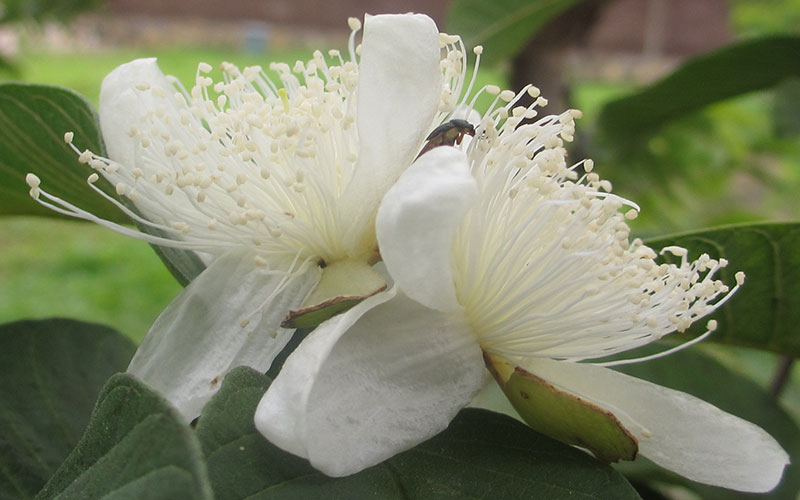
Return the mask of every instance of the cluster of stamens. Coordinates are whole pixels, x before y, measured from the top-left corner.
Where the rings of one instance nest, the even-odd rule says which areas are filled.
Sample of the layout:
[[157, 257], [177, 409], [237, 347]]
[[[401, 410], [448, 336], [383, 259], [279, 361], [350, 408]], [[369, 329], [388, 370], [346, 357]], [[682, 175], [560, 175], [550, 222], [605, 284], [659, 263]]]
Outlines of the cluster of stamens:
[[[114, 230], [159, 245], [188, 249], [214, 255], [242, 246], [256, 253], [260, 266], [278, 255], [309, 262], [332, 261], [372, 249], [350, 248], [340, 240], [349, 221], [340, 213], [339, 199], [351, 179], [357, 163], [359, 140], [356, 124], [358, 73], [356, 35], [362, 26], [358, 20], [350, 18], [349, 61], [336, 50], [329, 51], [327, 60], [318, 50], [308, 62], [270, 64], [269, 74], [257, 66], [240, 69], [229, 63], [221, 64], [222, 80], [215, 82], [209, 75], [213, 67], [203, 62], [198, 67], [193, 88], [186, 90], [177, 79], [168, 76], [164, 86], [141, 83], [134, 86], [149, 111], [126, 131], [135, 147], [135, 165], [124, 165], [74, 145], [71, 131], [64, 136], [80, 160], [97, 171], [87, 179], [90, 187], [140, 224], [141, 232], [106, 221], [42, 190], [35, 174], [27, 176], [33, 198], [55, 211], [101, 224]], [[466, 77], [461, 38], [442, 34], [439, 39], [443, 50], [441, 103], [431, 129], [453, 114]], [[102, 174], [116, 190], [116, 199], [95, 185]]]
[[[594, 173], [591, 159], [568, 165], [565, 144], [573, 139], [578, 110], [546, 116], [534, 121], [538, 107], [546, 104], [533, 86], [517, 92], [483, 89], [498, 96], [476, 130], [476, 139], [466, 148], [472, 173], [478, 182], [480, 199], [461, 224], [453, 248], [456, 292], [485, 350], [504, 356], [532, 356], [575, 360], [601, 358], [646, 344], [675, 331], [684, 332], [693, 322], [720, 307], [743, 281], [744, 275], [737, 272], [734, 290], [714, 277], [728, 262], [703, 255], [689, 262], [685, 248], [671, 247], [662, 250], [679, 258], [679, 263], [659, 262], [657, 253], [637, 239], [630, 242], [628, 220], [636, 217], [639, 209], [635, 204], [611, 193], [611, 184]], [[536, 99], [530, 106], [516, 106], [524, 91]], [[716, 321], [709, 321], [706, 333], [690, 343], [705, 337], [716, 328]], [[622, 364], [631, 360], [605, 364]]]

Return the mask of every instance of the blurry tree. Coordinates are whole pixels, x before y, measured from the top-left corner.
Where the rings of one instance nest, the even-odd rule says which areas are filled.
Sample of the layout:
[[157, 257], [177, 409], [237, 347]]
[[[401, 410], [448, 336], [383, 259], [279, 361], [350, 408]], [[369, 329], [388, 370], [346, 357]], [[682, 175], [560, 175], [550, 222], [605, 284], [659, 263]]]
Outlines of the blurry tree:
[[[565, 78], [567, 62], [571, 52], [586, 42], [587, 35], [598, 19], [601, 10], [608, 0], [584, 0], [573, 5], [556, 16], [533, 35], [521, 51], [512, 59], [510, 79], [511, 87], [517, 90], [530, 82], [534, 82], [548, 100], [552, 109], [560, 110], [570, 108], [569, 86]], [[531, 96], [525, 95], [520, 105], [529, 105], [532, 101]]]

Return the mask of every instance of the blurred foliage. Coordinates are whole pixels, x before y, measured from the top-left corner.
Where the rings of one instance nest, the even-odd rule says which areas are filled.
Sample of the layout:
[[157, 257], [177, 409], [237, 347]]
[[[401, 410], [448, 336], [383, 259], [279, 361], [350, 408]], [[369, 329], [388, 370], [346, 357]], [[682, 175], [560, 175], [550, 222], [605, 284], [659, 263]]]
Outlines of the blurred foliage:
[[800, 37], [786, 36], [768, 36], [729, 45], [721, 49], [691, 59], [683, 63], [672, 73], [639, 91], [608, 103], [604, 106], [599, 117], [599, 130], [614, 148], [628, 148], [644, 137], [661, 128], [664, 124], [720, 101], [751, 92], [771, 88], [785, 79], [800, 77]]
[[104, 4], [104, 0], [0, 0], [0, 23], [6, 23], [22, 21], [57, 21], [64, 22], [78, 14], [98, 7]]
[[[773, 220], [782, 221], [796, 220], [800, 210], [800, 200], [794, 195], [800, 188], [800, 141], [795, 137], [777, 137], [770, 112], [775, 99], [774, 93], [765, 91], [721, 102], [672, 122], [650, 138], [642, 147], [616, 151], [605, 149], [592, 142], [585, 150], [594, 158], [602, 175], [615, 183], [616, 192], [636, 201], [642, 208], [639, 218], [631, 222], [637, 234], [648, 235], [733, 223]], [[580, 107], [595, 98], [596, 90], [589, 83], [576, 87], [576, 105]], [[590, 143], [593, 115], [587, 114], [580, 143]]]
[[776, 33], [800, 33], [800, 0], [729, 0], [731, 5], [731, 23], [736, 32], [746, 36], [755, 36]]

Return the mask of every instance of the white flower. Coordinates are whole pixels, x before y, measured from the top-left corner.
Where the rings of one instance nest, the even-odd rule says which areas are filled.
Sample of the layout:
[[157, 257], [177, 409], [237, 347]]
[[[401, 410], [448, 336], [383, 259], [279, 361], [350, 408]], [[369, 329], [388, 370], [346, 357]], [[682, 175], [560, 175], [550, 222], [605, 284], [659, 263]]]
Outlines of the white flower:
[[554, 388], [559, 394], [574, 395], [612, 419], [645, 457], [690, 479], [744, 491], [766, 491], [777, 485], [788, 458], [782, 447], [763, 430], [692, 396], [615, 372], [602, 364], [580, 363], [639, 347], [686, 328], [721, 305], [734, 292], [713, 277], [726, 263], [704, 255], [692, 263], [681, 248], [664, 249], [680, 257], [680, 264], [658, 264], [656, 253], [638, 240], [630, 241], [626, 217], [636, 216], [636, 206], [610, 193], [610, 184], [593, 173], [590, 160], [567, 166], [563, 142], [573, 139], [575, 111], [542, 118], [531, 124], [521, 124], [522, 118], [535, 118], [535, 107], [514, 107], [519, 94], [488, 87], [498, 98], [477, 126], [475, 138], [457, 147], [438, 147], [422, 155], [385, 195], [376, 222], [381, 255], [396, 287], [365, 300], [351, 310], [322, 324], [293, 352], [258, 406], [255, 419], [258, 430], [279, 447], [307, 459], [326, 475], [344, 476], [375, 464], [442, 431], [460, 409], [468, 404], [485, 383], [484, 352], [501, 383], [506, 383], [516, 366]]
[[[430, 131], [444, 119], [464, 69], [443, 61], [438, 30], [430, 18], [420, 15], [367, 16], [361, 47], [355, 47], [355, 35], [362, 23], [352, 18], [349, 61], [333, 50], [325, 58], [318, 50], [310, 61], [293, 65], [272, 64], [268, 73], [255, 66], [240, 71], [231, 64], [222, 64], [223, 80], [216, 83], [207, 75], [212, 67], [200, 63], [194, 86], [187, 92], [175, 78], [163, 75], [154, 59], [141, 59], [120, 66], [104, 79], [100, 99], [100, 121], [109, 159], [72, 147], [131, 203], [121, 204], [100, 192], [138, 222], [147, 234], [103, 220], [43, 191], [35, 174], [27, 176], [33, 197], [56, 211], [92, 221], [157, 245], [197, 252], [208, 266], [161, 314], [138, 350], [128, 369], [168, 397], [188, 420], [196, 417], [228, 369], [243, 364], [265, 372], [294, 330], [280, 327], [288, 312], [336, 297], [355, 300], [386, 287], [382, 277], [370, 267], [378, 259], [374, 220], [382, 196], [413, 161]], [[355, 281], [367, 289], [347, 296]], [[67, 133], [64, 139], [72, 145], [73, 134]], [[88, 177], [93, 188], [99, 175]]]

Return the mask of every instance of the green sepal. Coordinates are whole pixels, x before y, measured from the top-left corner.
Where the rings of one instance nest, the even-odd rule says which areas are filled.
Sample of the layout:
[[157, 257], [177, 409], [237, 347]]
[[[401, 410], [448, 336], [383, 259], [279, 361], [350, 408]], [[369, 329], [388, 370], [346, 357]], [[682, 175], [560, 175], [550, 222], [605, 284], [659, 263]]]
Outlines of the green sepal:
[[579, 446], [589, 450], [600, 459], [610, 462], [635, 459], [638, 451], [638, 441], [620, 422], [612, 413], [573, 394], [560, 390], [543, 379], [516, 366], [498, 356], [484, 353], [484, 358], [487, 366], [511, 403], [526, 423], [535, 430], [565, 443]]
[[345, 260], [327, 264], [322, 270], [322, 275], [319, 283], [306, 300], [300, 309], [291, 311], [281, 324], [284, 328], [312, 328], [326, 320], [351, 308], [366, 298], [386, 289], [386, 282], [381, 274], [365, 261]]

